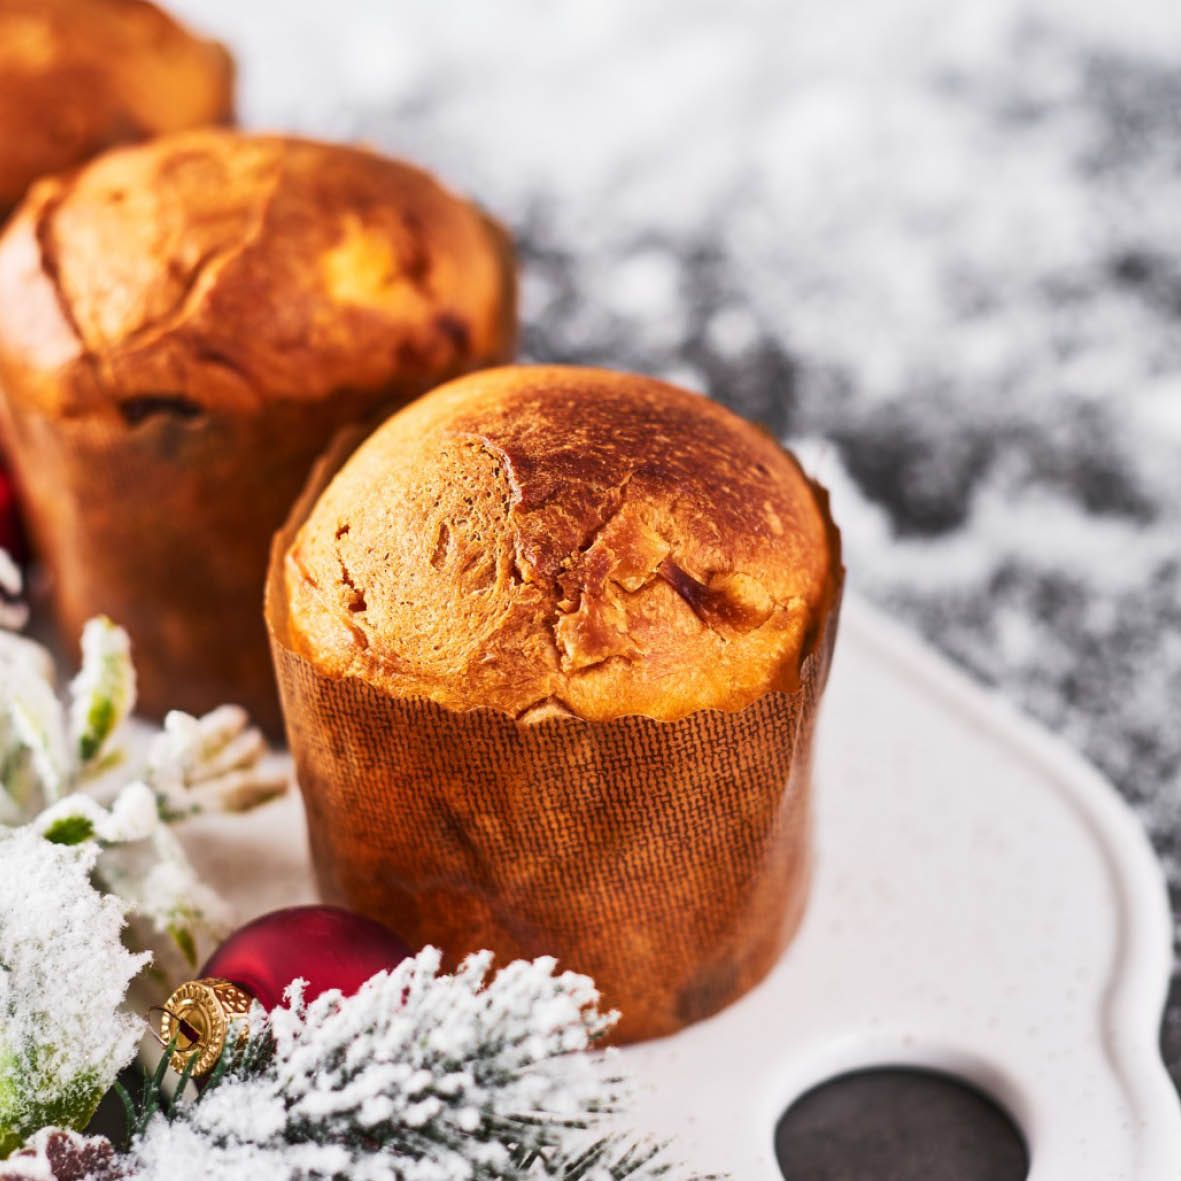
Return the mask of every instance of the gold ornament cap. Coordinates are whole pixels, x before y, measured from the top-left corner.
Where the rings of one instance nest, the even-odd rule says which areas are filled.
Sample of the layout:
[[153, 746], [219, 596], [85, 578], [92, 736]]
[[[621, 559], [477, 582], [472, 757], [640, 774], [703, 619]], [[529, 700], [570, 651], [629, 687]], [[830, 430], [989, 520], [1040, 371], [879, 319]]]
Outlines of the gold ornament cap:
[[205, 978], [187, 982], [174, 991], [162, 1009], [160, 1037], [165, 1046], [175, 1044], [170, 1060], [172, 1068], [181, 1074], [189, 1067], [190, 1078], [199, 1079], [208, 1074], [220, 1059], [235, 1021], [241, 1021], [249, 1012], [254, 1000], [250, 994], [228, 980], [217, 978]]

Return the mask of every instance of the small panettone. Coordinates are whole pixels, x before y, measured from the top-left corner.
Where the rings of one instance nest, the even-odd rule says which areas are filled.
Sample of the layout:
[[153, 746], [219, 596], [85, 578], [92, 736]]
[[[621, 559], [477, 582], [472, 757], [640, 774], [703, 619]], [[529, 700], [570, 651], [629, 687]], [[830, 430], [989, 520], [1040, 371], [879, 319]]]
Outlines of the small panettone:
[[362, 444], [322, 490], [316, 480], [273, 547], [267, 607], [290, 739], [307, 805], [314, 859], [325, 895], [373, 915], [414, 942], [436, 942], [453, 958], [486, 945], [503, 957], [557, 954], [566, 966], [591, 974], [623, 1016], [619, 1036], [627, 1040], [667, 1033], [733, 1000], [767, 972], [795, 928], [806, 895], [810, 737], [835, 632], [842, 577], [839, 540], [823, 493], [774, 440], [714, 402], [655, 380], [622, 373], [557, 366], [487, 370], [444, 386], [395, 415]]
[[234, 66], [228, 53], [220, 44], [197, 37], [146, 0], [0, 0], [0, 217], [18, 202], [33, 180], [74, 166], [110, 147], [194, 127], [229, 123], [233, 115]]
[[126, 625], [136, 643], [144, 707], [203, 710], [223, 700], [241, 701], [274, 725], [278, 716], [260, 608], [268, 547], [316, 457], [340, 427], [396, 407], [439, 381], [510, 356], [515, 344], [515, 270], [507, 237], [493, 221], [414, 167], [363, 150], [291, 139], [204, 129], [112, 151], [70, 176], [38, 182], [0, 237], [0, 417], [38, 549], [52, 573], [56, 604], [66, 635], [100, 611]]

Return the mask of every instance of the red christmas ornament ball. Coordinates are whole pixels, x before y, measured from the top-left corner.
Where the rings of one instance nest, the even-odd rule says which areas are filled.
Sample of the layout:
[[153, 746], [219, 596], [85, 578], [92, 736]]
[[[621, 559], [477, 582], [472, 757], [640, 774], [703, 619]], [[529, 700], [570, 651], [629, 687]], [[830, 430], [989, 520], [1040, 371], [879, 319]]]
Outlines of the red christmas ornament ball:
[[25, 554], [24, 540], [18, 510], [15, 488], [11, 475], [0, 462], [0, 549], [4, 549], [17, 561], [22, 560]]
[[201, 977], [226, 979], [249, 993], [269, 1011], [279, 1005], [289, 984], [298, 977], [307, 980], [306, 1001], [334, 988], [350, 996], [376, 973], [393, 968], [412, 953], [405, 943], [378, 922], [342, 908], [312, 905], [285, 909], [264, 915], [236, 931], [212, 956], [201, 971]]

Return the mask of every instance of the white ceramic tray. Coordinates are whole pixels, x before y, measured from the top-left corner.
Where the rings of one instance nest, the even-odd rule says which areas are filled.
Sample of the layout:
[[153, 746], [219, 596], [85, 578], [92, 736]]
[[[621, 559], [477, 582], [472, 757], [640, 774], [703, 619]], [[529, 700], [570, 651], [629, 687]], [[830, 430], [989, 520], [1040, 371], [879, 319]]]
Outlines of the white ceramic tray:
[[[1171, 964], [1171, 923], [1162, 876], [1139, 824], [1111, 787], [1069, 749], [975, 685], [856, 597], [848, 596], [822, 721], [817, 762], [817, 868], [810, 908], [797, 940], [767, 981], [731, 1009], [675, 1037], [624, 1052], [641, 1091], [630, 1125], [676, 1139], [676, 1156], [703, 1170], [726, 1171], [739, 1181], [778, 1181], [772, 1134], [782, 1112], [810, 1086], [850, 1069], [890, 1063], [932, 1067], [964, 1077], [998, 1099], [1022, 1127], [1030, 1146], [1032, 1181], [1174, 1181], [1181, 1176], [1181, 1105], [1159, 1057], [1157, 1035]], [[271, 806], [242, 823], [207, 820], [191, 825], [185, 842], [245, 917], [312, 898], [300, 809], [294, 799]]]

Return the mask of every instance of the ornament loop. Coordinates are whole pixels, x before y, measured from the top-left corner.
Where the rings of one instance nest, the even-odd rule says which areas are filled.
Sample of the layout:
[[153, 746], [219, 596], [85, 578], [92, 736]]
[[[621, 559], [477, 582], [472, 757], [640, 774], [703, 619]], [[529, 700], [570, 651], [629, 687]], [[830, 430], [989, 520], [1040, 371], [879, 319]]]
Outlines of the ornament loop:
[[[199, 1033], [191, 1026], [177, 1013], [164, 1006], [157, 1005], [149, 1007], [148, 1014], [159, 1013], [170, 1018], [181, 1035], [191, 1041], [199, 1040]], [[148, 1030], [154, 1040], [164, 1049], [168, 1049], [171, 1043], [167, 1040], [155, 1029], [149, 1023]], [[163, 1029], [163, 1019], [161, 1024]]]
[[159, 1039], [164, 1047], [174, 1046], [170, 1061], [172, 1068], [179, 1073], [185, 1070], [191, 1059], [195, 1059], [190, 1070], [191, 1077], [198, 1079], [208, 1074], [221, 1057], [234, 1022], [239, 1021], [249, 1013], [253, 1000], [249, 993], [227, 980], [215, 977], [186, 982], [174, 991], [160, 1011], [162, 1015]]

